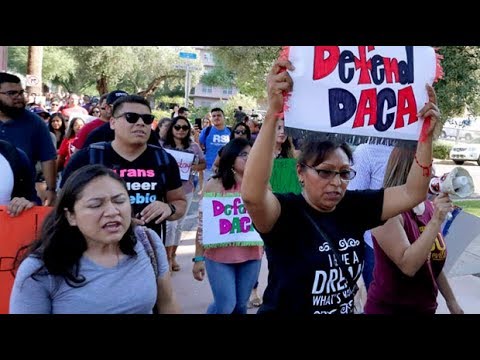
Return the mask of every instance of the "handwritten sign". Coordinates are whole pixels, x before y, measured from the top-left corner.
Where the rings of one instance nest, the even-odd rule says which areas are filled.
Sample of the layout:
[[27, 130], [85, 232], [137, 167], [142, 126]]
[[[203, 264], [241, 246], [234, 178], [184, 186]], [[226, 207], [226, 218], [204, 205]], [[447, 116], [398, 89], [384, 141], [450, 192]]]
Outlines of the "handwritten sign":
[[52, 209], [51, 207], [47, 207], [37, 206], [24, 212], [20, 215], [16, 217], [11, 217], [6, 213], [7, 206], [0, 206], [0, 314], [4, 314], [8, 313], [10, 295], [14, 280], [14, 272], [13, 263], [18, 250], [23, 246], [28, 244], [39, 237], [43, 220]]
[[203, 245], [205, 248], [214, 247], [223, 247], [231, 245], [242, 246], [262, 246], [263, 242], [259, 235], [254, 228], [250, 216], [249, 216], [241, 198], [239, 193], [219, 194], [205, 193], [202, 200], [203, 220]]
[[174, 150], [165, 148], [165, 150], [173, 156], [177, 162], [179, 168], [180, 174], [180, 178], [185, 181], [189, 180], [192, 166], [195, 158], [195, 154], [187, 152]]
[[295, 85], [287, 104], [285, 115], [285, 123], [287, 127], [324, 132], [409, 140], [418, 140], [422, 124], [416, 114], [428, 100], [426, 84], [432, 84], [435, 79], [437, 61], [435, 51], [432, 47], [422, 46], [292, 46], [289, 50], [289, 59], [296, 68], [290, 73]]

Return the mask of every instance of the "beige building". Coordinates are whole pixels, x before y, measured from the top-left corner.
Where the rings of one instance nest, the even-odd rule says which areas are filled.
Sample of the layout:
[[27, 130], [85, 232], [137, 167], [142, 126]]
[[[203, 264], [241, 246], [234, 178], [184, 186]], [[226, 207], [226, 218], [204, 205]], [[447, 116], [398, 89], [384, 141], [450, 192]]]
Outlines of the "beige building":
[[[190, 94], [190, 99], [192, 99], [194, 107], [207, 107], [211, 108], [214, 104], [216, 105], [227, 100], [232, 96], [237, 94], [238, 90], [234, 87], [228, 88], [207, 86], [207, 85], [200, 83], [194, 88], [193, 88]], [[215, 66], [212, 55], [208, 46], [194, 46], [204, 66], [205, 72], [211, 71]]]

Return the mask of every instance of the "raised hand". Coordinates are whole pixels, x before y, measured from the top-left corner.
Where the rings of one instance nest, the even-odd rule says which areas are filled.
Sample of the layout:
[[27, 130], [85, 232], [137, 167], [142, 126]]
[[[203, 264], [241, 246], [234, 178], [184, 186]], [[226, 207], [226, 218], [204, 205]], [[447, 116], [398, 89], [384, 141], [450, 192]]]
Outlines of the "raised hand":
[[293, 87], [293, 81], [286, 69], [290, 70], [294, 70], [294, 67], [289, 60], [277, 60], [272, 67], [271, 71], [267, 77], [267, 85], [269, 108], [272, 112], [278, 113], [283, 112], [284, 92], [290, 92]]
[[417, 115], [417, 116], [422, 118], [426, 120], [428, 117], [430, 123], [426, 131], [426, 136], [432, 136], [435, 127], [440, 117], [440, 113], [439, 109], [437, 105], [437, 99], [436, 94], [434, 88], [430, 85], [426, 83], [426, 87], [429, 99], [428, 101], [422, 108]]

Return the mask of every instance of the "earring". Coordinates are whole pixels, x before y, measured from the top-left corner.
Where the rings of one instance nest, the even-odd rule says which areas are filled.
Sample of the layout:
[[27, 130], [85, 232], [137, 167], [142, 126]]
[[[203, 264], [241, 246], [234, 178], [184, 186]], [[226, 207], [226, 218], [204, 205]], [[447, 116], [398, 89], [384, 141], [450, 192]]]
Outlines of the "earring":
[[301, 187], [304, 187], [304, 180], [303, 179], [299, 179], [299, 180]]
[[231, 170], [234, 176], [235, 174], [236, 176], [236, 172], [232, 166]]

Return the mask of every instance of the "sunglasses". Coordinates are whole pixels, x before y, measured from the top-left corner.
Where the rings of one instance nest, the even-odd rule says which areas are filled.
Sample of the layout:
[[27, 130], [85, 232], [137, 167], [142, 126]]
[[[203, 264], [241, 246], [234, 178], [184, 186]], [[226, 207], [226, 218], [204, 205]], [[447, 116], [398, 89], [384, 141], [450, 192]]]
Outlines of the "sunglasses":
[[246, 133], [246, 131], [239, 130], [235, 130], [234, 133], [237, 135], [245, 135]]
[[154, 120], [155, 116], [151, 114], [141, 114], [130, 112], [126, 112], [114, 118], [126, 117], [125, 118], [129, 123], [134, 124], [138, 121], [139, 118], [142, 118], [143, 122], [147, 125], [148, 125], [152, 124], [153, 120]]
[[352, 169], [339, 171], [323, 169], [317, 169], [313, 167], [306, 164], [300, 164], [302, 165], [309, 168], [314, 170], [322, 179], [329, 180], [333, 179], [337, 174], [340, 175], [340, 179], [345, 182], [352, 180], [356, 175], [356, 171]]
[[18, 95], [22, 95], [22, 97], [25, 93], [25, 90], [16, 91], [12, 90], [4, 92], [0, 92], [0, 94], [8, 95], [10, 97], [14, 97]]
[[182, 130], [187, 131], [189, 130], [189, 126], [187, 125], [179, 126], [181, 125], [175, 125], [173, 128], [178, 131]]

